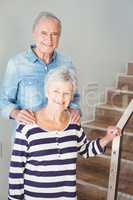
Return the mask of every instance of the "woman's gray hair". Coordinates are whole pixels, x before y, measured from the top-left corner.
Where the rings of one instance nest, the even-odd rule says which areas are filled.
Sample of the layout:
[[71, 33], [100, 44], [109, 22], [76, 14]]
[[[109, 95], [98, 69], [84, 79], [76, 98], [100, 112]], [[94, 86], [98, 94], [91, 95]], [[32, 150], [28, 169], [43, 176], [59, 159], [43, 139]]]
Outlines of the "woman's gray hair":
[[57, 22], [59, 26], [59, 34], [61, 34], [61, 26], [62, 28], [61, 20], [52, 13], [44, 11], [40, 12], [39, 14], [34, 21], [32, 30], [33, 32], [41, 19], [46, 20], [50, 18], [52, 18], [57, 21]]
[[71, 68], [64, 66], [60, 66], [62, 67], [58, 67], [49, 71], [46, 77], [45, 82], [45, 90], [46, 94], [51, 85], [54, 85], [55, 82], [60, 82], [58, 81], [65, 82], [70, 82], [72, 84], [73, 88], [72, 95], [74, 95], [76, 93], [77, 89], [77, 84], [78, 84], [76, 71], [72, 68]]

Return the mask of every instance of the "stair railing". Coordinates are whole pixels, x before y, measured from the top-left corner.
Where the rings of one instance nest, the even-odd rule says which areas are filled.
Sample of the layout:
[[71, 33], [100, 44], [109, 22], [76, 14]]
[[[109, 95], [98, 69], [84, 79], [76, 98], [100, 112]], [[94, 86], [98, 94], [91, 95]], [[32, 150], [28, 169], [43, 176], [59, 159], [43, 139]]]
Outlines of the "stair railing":
[[[122, 137], [119, 136], [115, 138], [112, 143], [112, 149], [110, 165], [110, 169], [109, 180], [107, 196], [107, 200], [117, 200], [118, 188], [119, 169], [120, 161], [120, 146], [122, 138]], [[133, 98], [124, 112], [122, 116], [118, 122], [116, 126], [122, 130], [122, 132], [124, 128], [131, 116], [133, 112]]]

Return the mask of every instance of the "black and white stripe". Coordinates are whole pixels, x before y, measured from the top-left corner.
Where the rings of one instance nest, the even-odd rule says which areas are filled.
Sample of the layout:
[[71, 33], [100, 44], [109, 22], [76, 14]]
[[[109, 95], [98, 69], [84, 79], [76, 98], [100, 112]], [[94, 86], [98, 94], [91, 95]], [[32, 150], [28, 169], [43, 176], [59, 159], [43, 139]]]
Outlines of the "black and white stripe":
[[19, 125], [16, 132], [16, 137], [11, 159], [9, 178], [9, 200], [38, 200], [43, 200], [47, 199], [56, 200], [76, 200], [76, 160], [79, 153], [85, 158], [99, 154], [103, 153], [103, 150], [100, 145], [99, 139], [92, 141], [88, 141], [84, 133], [82, 128], [78, 125], [74, 124], [70, 124], [64, 131], [47, 131], [38, 127], [35, 123], [34, 125]]

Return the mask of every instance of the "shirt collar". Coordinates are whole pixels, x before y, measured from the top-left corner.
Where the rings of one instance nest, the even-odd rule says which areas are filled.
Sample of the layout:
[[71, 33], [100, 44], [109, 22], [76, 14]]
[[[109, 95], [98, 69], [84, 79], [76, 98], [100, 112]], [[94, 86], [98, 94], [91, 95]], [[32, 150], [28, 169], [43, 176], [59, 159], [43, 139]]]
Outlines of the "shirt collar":
[[[43, 61], [41, 59], [37, 57], [37, 56], [32, 49], [33, 47], [34, 49], [35, 45], [31, 45], [27, 52], [26, 56], [28, 60], [32, 62], [33, 63], [35, 63], [37, 61]], [[55, 49], [53, 55], [51, 58], [49, 63], [51, 63], [54, 59], [55, 61], [57, 53]]]

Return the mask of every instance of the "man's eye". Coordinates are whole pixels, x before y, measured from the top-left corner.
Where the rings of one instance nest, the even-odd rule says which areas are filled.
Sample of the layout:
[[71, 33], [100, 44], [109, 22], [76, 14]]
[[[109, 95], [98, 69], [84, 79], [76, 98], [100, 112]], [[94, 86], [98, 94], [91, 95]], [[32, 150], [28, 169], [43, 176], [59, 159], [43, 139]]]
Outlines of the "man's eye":
[[47, 35], [47, 33], [45, 32], [41, 32], [42, 35]]
[[48, 33], [44, 31], [41, 31], [41, 35], [44, 36], [48, 36]]
[[50, 36], [55, 37], [59, 36], [59, 33], [55, 32], [52, 33], [48, 33], [44, 31], [43, 31], [40, 33], [44, 36]]
[[50, 34], [53, 36], [59, 36], [59, 33], [55, 32], [55, 33]]

